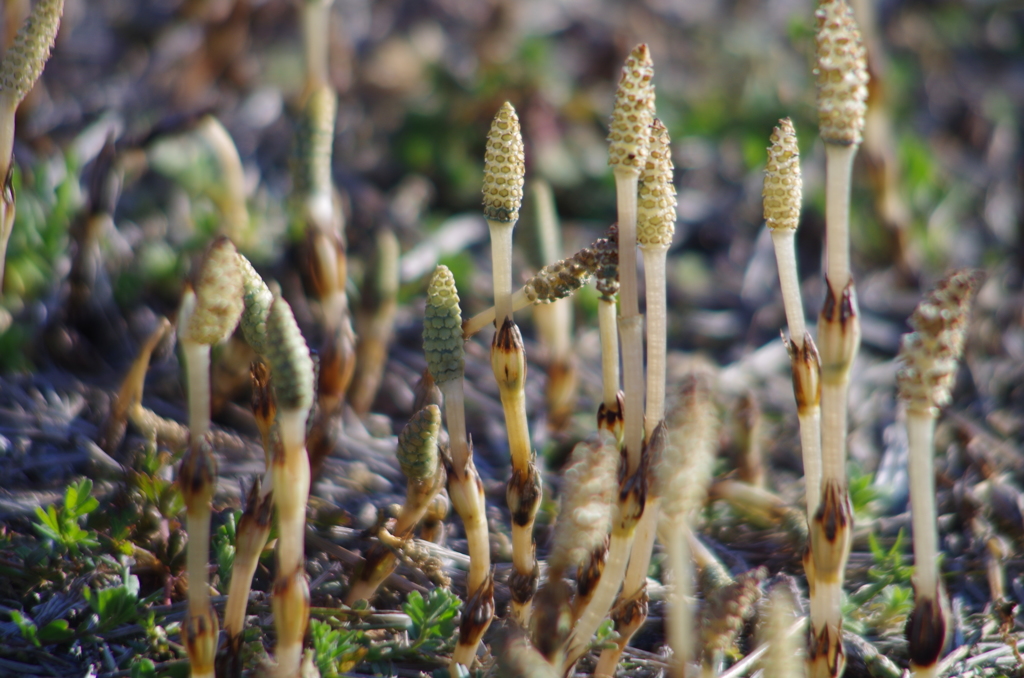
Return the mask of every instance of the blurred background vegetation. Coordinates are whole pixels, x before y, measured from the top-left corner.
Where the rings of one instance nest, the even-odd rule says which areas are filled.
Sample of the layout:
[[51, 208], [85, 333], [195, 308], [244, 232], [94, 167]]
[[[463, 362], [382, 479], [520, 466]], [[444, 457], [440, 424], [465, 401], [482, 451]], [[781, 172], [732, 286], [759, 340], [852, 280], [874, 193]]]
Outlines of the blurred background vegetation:
[[[374, 229], [384, 222], [397, 229], [406, 253], [443, 230], [442, 257], [460, 275], [478, 271], [487, 238], [477, 211], [485, 129], [501, 101], [512, 101], [524, 122], [528, 178], [544, 178], [553, 184], [569, 247], [586, 242], [614, 218], [613, 193], [604, 139], [619, 63], [632, 44], [647, 41], [655, 58], [659, 113], [674, 138], [680, 220], [671, 266], [675, 346], [710, 349], [728, 361], [773, 337], [782, 320], [767, 243], [761, 235], [760, 183], [768, 134], [781, 116], [793, 117], [802, 146], [806, 188], [799, 252], [810, 310], [819, 303], [823, 152], [816, 134], [812, 64], [814, 7], [808, 0], [753, 2], [678, 1], [338, 0], [332, 6], [330, 76], [340, 95], [334, 162], [334, 177], [346, 195], [355, 284]], [[288, 165], [302, 74], [302, 48], [295, 3], [284, 0], [156, 0], [149, 2], [68, 0], [56, 50], [43, 79], [20, 111], [17, 143], [19, 206], [5, 283], [4, 305], [16, 318], [0, 341], [4, 369], [28, 369], [24, 343], [43, 321], [68, 267], [68, 227], [83, 201], [91, 166], [108, 134], [122, 147], [144, 150], [148, 162], [126, 163], [122, 198], [101, 241], [114, 298], [126, 310], [144, 302], [159, 313], [173, 311], [188, 259], [218, 226], [216, 159], [203, 143], [173, 135], [201, 112], [214, 112], [236, 142], [243, 164], [252, 225], [244, 248], [257, 260], [272, 261], [284, 243]], [[1019, 257], [1021, 159], [1019, 113], [1024, 93], [1022, 10], [1010, 2], [866, 2], [855, 2], [871, 52], [873, 130], [857, 161], [853, 250], [864, 312], [880, 321], [865, 328], [867, 344], [889, 353], [921, 283], [926, 285], [949, 266], [999, 264]], [[403, 267], [404, 299], [418, 296], [431, 261], [407, 257]], [[536, 268], [528, 207], [517, 237], [522, 255], [517, 273]], [[488, 285], [465, 284], [471, 312], [486, 305]], [[6, 2], [4, 32], [11, 35], [27, 2]], [[449, 252], [452, 234], [468, 253]]]

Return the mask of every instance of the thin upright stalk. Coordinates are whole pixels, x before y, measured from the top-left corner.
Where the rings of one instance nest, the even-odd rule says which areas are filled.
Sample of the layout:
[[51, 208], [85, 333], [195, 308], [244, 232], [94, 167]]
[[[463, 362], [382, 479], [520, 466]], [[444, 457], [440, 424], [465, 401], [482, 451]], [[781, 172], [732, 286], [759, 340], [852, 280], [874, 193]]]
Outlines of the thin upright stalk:
[[826, 248], [826, 269], [829, 281], [836, 290], [843, 290], [851, 279], [850, 262], [849, 216], [850, 210], [850, 190], [853, 160], [859, 147], [859, 144], [843, 145], [826, 142], [826, 225], [827, 229]]
[[488, 219], [487, 221], [490, 233], [491, 242], [493, 287], [495, 310], [495, 321], [499, 326], [507, 318], [512, 318], [512, 281], [511, 258], [514, 223], [506, 222], [500, 222]]
[[602, 383], [602, 390], [603, 402], [606, 408], [618, 409], [617, 400], [620, 382], [619, 341], [617, 329], [615, 299], [602, 297], [598, 301], [598, 318], [601, 349]]
[[647, 347], [647, 370], [646, 389], [645, 432], [648, 437], [664, 417], [665, 401], [667, 338], [666, 261], [668, 245], [646, 246], [641, 248], [644, 264], [646, 291]]
[[189, 428], [193, 438], [199, 438], [205, 435], [210, 427], [211, 408], [210, 403], [210, 346], [182, 339], [181, 344], [185, 364], [188, 393], [189, 417]]
[[620, 281], [619, 300], [620, 305], [619, 330], [622, 349], [622, 370], [625, 407], [624, 418], [624, 444], [627, 454], [627, 473], [633, 473], [639, 466], [644, 430], [643, 316], [639, 313], [636, 256], [636, 224], [638, 171], [628, 168], [616, 168], [615, 173], [617, 203], [619, 215], [619, 276]]
[[935, 507], [935, 485], [932, 455], [934, 443], [935, 417], [933, 413], [908, 408], [906, 421], [909, 449], [913, 451], [922, 450], [923, 453], [910, 453], [909, 466], [912, 528], [915, 567], [914, 574], [916, 588], [923, 593], [936, 590], [938, 583], [938, 546], [937, 519]]
[[300, 0], [302, 4], [302, 28], [307, 91], [327, 83], [329, 78], [329, 50], [330, 10], [333, 0]]
[[675, 529], [669, 531], [669, 538], [665, 546], [672, 578], [673, 585], [668, 598], [668, 609], [666, 622], [668, 642], [673, 652], [671, 674], [674, 678], [686, 678], [688, 664], [694, 656], [693, 614], [689, 602], [692, 598], [692, 563], [689, 551], [687, 537], [683, 530]]

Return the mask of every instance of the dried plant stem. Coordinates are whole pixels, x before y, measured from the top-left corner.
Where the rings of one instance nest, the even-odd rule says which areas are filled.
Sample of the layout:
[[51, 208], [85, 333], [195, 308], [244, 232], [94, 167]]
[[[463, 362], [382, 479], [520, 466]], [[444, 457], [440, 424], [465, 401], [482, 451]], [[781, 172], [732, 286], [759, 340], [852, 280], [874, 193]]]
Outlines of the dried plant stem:
[[515, 222], [503, 222], [487, 219], [491, 239], [492, 271], [495, 313], [495, 321], [500, 325], [507, 318], [512, 318], [512, 272], [511, 268], [512, 250], [512, 238]]
[[643, 320], [639, 312], [636, 255], [636, 238], [638, 171], [630, 167], [617, 166], [614, 171], [618, 214], [618, 224], [620, 300], [619, 330], [622, 344], [623, 384], [625, 406], [624, 419], [624, 444], [627, 455], [627, 473], [633, 473], [639, 466], [643, 439], [644, 403]]
[[305, 448], [307, 408], [283, 408], [278, 409], [278, 421], [281, 438], [280, 453], [275, 455], [273, 462], [274, 487], [278, 513], [277, 576], [274, 587], [273, 604], [277, 635], [276, 656], [281, 677], [298, 675], [301, 659], [303, 638], [308, 620], [309, 594], [304, 565], [304, 542], [306, 511], [310, 482], [309, 460]]
[[186, 369], [189, 407], [189, 428], [193, 439], [197, 439], [205, 435], [210, 427], [210, 346], [182, 339], [181, 345]]
[[[547, 415], [549, 427], [559, 431], [568, 421], [574, 412], [577, 392], [577, 369], [572, 351], [573, 331], [573, 305], [570, 299], [560, 299], [548, 304], [539, 304], [534, 311], [534, 321], [537, 327], [538, 335], [548, 354], [548, 379], [546, 395], [548, 410]], [[548, 262], [559, 260], [563, 256], [562, 251], [561, 231], [551, 186], [545, 180], [533, 180], [531, 186], [536, 212], [536, 223], [541, 261]]]
[[[256, 478], [248, 496], [246, 507], [238, 523], [236, 530], [235, 557], [233, 562], [223, 627], [228, 639], [229, 649], [236, 654], [241, 646], [241, 634], [244, 629], [245, 614], [253, 577], [259, 562], [259, 558], [265, 547], [269, 536], [273, 501], [273, 494]], [[268, 477], [272, 470], [268, 468]]]
[[563, 674], [567, 674], [571, 668], [587, 650], [594, 634], [610, 610], [623, 579], [627, 565], [629, 553], [633, 543], [636, 530], [632, 527], [624, 528], [617, 526], [612, 530], [607, 559], [603, 572], [588, 604], [576, 624], [568, 643], [568, 651], [562, 667]]
[[399, 284], [399, 269], [400, 245], [392, 229], [383, 228], [378, 231], [373, 267], [365, 277], [362, 301], [356, 316], [357, 339], [354, 372], [348, 391], [348, 400], [355, 411], [361, 415], [368, 414], [379, 391], [388, 356], [388, 349], [393, 331]]

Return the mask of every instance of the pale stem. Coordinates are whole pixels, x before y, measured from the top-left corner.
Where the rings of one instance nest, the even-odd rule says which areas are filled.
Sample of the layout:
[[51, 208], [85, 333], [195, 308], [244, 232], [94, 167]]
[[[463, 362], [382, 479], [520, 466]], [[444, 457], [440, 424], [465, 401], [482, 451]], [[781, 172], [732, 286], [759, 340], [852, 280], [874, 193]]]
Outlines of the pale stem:
[[811, 407], [808, 412], [798, 414], [805, 481], [805, 489], [808, 520], [812, 520], [817, 510], [820, 500], [822, 472], [821, 433], [821, 414], [820, 407]]
[[614, 171], [618, 216], [620, 330], [622, 347], [624, 403], [624, 440], [628, 455], [628, 470], [631, 474], [639, 464], [643, 434], [644, 397], [643, 336], [642, 317], [639, 312], [636, 258], [636, 229], [638, 172], [631, 168], [616, 167]]
[[524, 473], [528, 471], [531, 458], [530, 436], [526, 411], [525, 392], [521, 389], [511, 389], [500, 386], [499, 391], [503, 407], [509, 444], [512, 468]]
[[512, 525], [512, 533], [513, 563], [517, 571], [521, 574], [527, 574], [532, 573], [535, 565], [533, 534], [533, 522], [528, 525], [522, 526], [515, 524]]
[[790, 337], [792, 342], [797, 349], [802, 349], [806, 330], [804, 312], [800, 290], [797, 269], [795, 251], [795, 230], [785, 229], [777, 229], [771, 232], [776, 257], [778, 272]]
[[843, 146], [826, 142], [826, 272], [833, 289], [844, 290], [850, 279], [850, 246], [849, 229], [850, 191], [853, 160], [859, 145]]
[[280, 409], [277, 414], [285, 460], [273, 464], [274, 472], [275, 500], [278, 511], [279, 534], [277, 547], [279, 577], [304, 568], [304, 544], [305, 522], [310, 482], [310, 470], [308, 457], [305, 450], [305, 436], [307, 411], [303, 409]]
[[470, 560], [470, 568], [467, 584], [468, 598], [485, 582], [490, 570], [490, 550], [485, 501], [479, 484], [479, 479], [474, 468], [472, 473], [465, 476], [463, 480], [455, 479], [455, 484], [460, 486], [466, 501], [460, 502], [452, 497], [453, 504], [463, 520]]
[[603, 387], [603, 401], [606, 407], [610, 408], [616, 405], [620, 379], [619, 366], [619, 347], [616, 318], [615, 300], [600, 298], [598, 302], [598, 314], [601, 352]]
[[333, 0], [307, 0], [303, 3], [302, 18], [303, 37], [304, 43], [307, 86], [310, 90], [314, 87], [327, 83], [328, 81], [330, 9]]
[[596, 631], [609, 612], [617, 594], [624, 576], [629, 554], [636, 530], [626, 530], [614, 529], [611, 535], [607, 561], [599, 582], [586, 608], [577, 622], [569, 643], [569, 649], [563, 668], [563, 674], [586, 652]]
[[822, 480], [835, 479], [845, 486], [846, 482], [845, 464], [846, 458], [847, 414], [848, 384], [845, 379], [839, 383], [832, 383], [826, 380], [822, 385], [821, 407], [822, 445]]
[[639, 314], [636, 260], [636, 244], [638, 173], [635, 169], [617, 167], [614, 171], [618, 217], [618, 226], [619, 268], [621, 316], [627, 318]]
[[680, 530], [672, 529], [666, 547], [673, 586], [669, 593], [668, 608], [666, 624], [669, 643], [673, 651], [672, 678], [685, 678], [687, 665], [693, 655], [693, 622], [688, 600], [691, 598], [692, 578], [692, 567], [686, 535]]
[[936, 661], [931, 665], [927, 667], [922, 667], [912, 663], [911, 666], [911, 674], [912, 678], [938, 678], [940, 666], [940, 662]]
[[931, 413], [908, 408], [906, 422], [909, 445], [909, 474], [916, 588], [919, 596], [933, 596], [937, 586], [937, 575], [938, 541], [935, 502], [935, 487], [933, 457], [935, 418]]
[[569, 359], [572, 347], [571, 343], [572, 337], [573, 318], [572, 314], [573, 308], [571, 299], [563, 298], [548, 304], [538, 304], [534, 310], [534, 320], [538, 334], [549, 351], [549, 358], [551, 362], [563, 362]]
[[[289, 643], [285, 648], [280, 645], [276, 648], [277, 661], [279, 667], [293, 667], [297, 670], [301, 665], [301, 660], [302, 642], [298, 643]], [[297, 675], [297, 672], [291, 671], [291, 668], [287, 669], [281, 668], [279, 671], [279, 678], [286, 678], [286, 676]]]
[[[495, 309], [493, 306], [475, 315], [463, 323], [463, 336], [467, 340], [488, 325], [493, 325], [495, 320]], [[524, 288], [520, 288], [512, 295], [511, 308], [513, 313], [527, 307], [532, 303], [527, 296]]]
[[492, 273], [496, 324], [499, 325], [512, 316], [512, 272], [511, 268], [512, 248], [512, 239], [514, 222], [504, 223], [491, 220], [487, 220], [491, 237]]
[[210, 346], [186, 340], [181, 340], [182, 353], [185, 360], [187, 380], [189, 412], [189, 427], [192, 440], [198, 440], [208, 432], [210, 427], [211, 406], [210, 401]]
[[4, 181], [10, 166], [13, 161], [13, 149], [15, 133], [15, 125], [16, 113], [19, 102], [9, 93], [0, 92], [0, 184]]
[[211, 510], [207, 501], [203, 505], [187, 512], [188, 545], [187, 550], [187, 571], [189, 575], [189, 613], [193, 616], [205, 614], [210, 605], [208, 568], [210, 535], [210, 518]]
[[[623, 364], [624, 414], [624, 439], [628, 457], [627, 472], [632, 473], [638, 468], [641, 457], [644, 429], [643, 423], [644, 419], [643, 330], [643, 316], [638, 315], [628, 316], [620, 316], [619, 321], [620, 339], [622, 344]], [[622, 298], [620, 288], [620, 303]]]
[[471, 454], [468, 441], [465, 416], [465, 402], [463, 381], [460, 377], [438, 385], [443, 394], [447, 427], [450, 441], [452, 460], [456, 475], [461, 478], [464, 469], [470, 460]]
[[644, 265], [646, 288], [647, 350], [647, 365], [645, 433], [649, 436], [664, 417], [667, 340], [666, 260], [668, 245], [641, 247]]
[[660, 498], [648, 496], [644, 512], [637, 523], [636, 530], [622, 591], [622, 599], [628, 599], [635, 595], [643, 586], [646, 582], [652, 555], [653, 547], [658, 531], [658, 526], [660, 514]]
[[[236, 552], [236, 556], [233, 564], [227, 602], [224, 614], [224, 629], [229, 639], [235, 636], [243, 630], [245, 616], [252, 580], [259, 562], [259, 557], [266, 543], [269, 530], [264, 533], [263, 541], [257, 540], [248, 544], [251, 548], [239, 548]], [[239, 538], [236, 542], [243, 541]]]

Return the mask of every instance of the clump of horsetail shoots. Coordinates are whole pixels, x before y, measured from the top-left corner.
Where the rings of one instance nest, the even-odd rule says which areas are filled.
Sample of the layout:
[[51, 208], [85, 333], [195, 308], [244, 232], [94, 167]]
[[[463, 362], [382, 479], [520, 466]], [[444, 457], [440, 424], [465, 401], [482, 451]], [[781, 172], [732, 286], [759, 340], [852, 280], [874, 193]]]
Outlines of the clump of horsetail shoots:
[[[445, 473], [440, 461], [438, 444], [441, 422], [441, 411], [436, 405], [428, 405], [413, 416], [400, 433], [398, 438], [397, 455], [401, 469], [407, 480], [406, 498], [392, 531], [393, 536], [401, 540], [409, 539], [413, 530], [426, 513], [436, 494], [444, 485]], [[395, 553], [389, 546], [378, 542], [370, 549], [346, 599], [346, 604], [351, 605], [360, 599], [371, 600], [378, 587], [394, 570], [397, 565]]]
[[290, 676], [297, 674], [301, 662], [302, 642], [308, 620], [309, 593], [304, 564], [305, 509], [308, 499], [310, 480], [310, 468], [305, 443], [307, 421], [314, 397], [314, 369], [309, 350], [287, 302], [276, 294], [266, 320], [266, 358], [269, 362], [278, 405], [277, 424], [281, 445], [276, 446], [272, 462], [274, 493], [278, 516], [277, 571], [272, 600], [277, 638], [276, 656], [280, 674]]
[[[676, 215], [676, 193], [674, 185], [669, 134], [662, 122], [655, 117], [650, 128], [650, 149], [640, 179], [637, 230], [637, 239], [644, 261], [647, 304], [647, 364], [645, 428], [648, 439], [664, 417], [667, 338], [667, 315], [665, 261], [674, 234]], [[654, 544], [660, 512], [658, 498], [652, 494], [640, 519], [619, 603], [616, 607], [621, 617], [629, 620], [628, 626], [616, 623], [619, 634], [618, 651], [605, 649], [598, 667], [598, 675], [612, 674], [623, 649], [633, 634], [646, 620], [646, 604], [639, 604], [645, 597], [646, 579]]]
[[909, 465], [915, 565], [915, 605], [907, 626], [912, 671], [915, 676], [936, 676], [939, 656], [945, 644], [948, 612], [938, 574], [938, 543], [933, 462], [934, 430], [939, 409], [949, 403], [959, 359], [963, 350], [973, 294], [980, 278], [976, 272], [961, 270], [948, 275], [918, 306], [908, 322], [914, 331], [903, 336], [899, 357], [902, 365], [897, 377], [899, 396], [906, 406], [906, 421], [910, 453]]
[[644, 402], [643, 319], [639, 311], [636, 259], [638, 198], [638, 182], [649, 155], [650, 133], [654, 107], [653, 66], [647, 45], [641, 43], [630, 53], [623, 68], [616, 95], [609, 135], [609, 161], [615, 178], [618, 215], [618, 227], [620, 298], [619, 330], [622, 343], [623, 384], [625, 405], [624, 439], [628, 473], [634, 473], [639, 466], [643, 438]]
[[826, 147], [826, 295], [818, 326], [818, 341], [821, 360], [822, 464], [821, 499], [810, 528], [811, 551], [805, 559], [811, 592], [812, 641], [808, 653], [811, 677], [834, 678], [842, 673], [845, 663], [842, 641], [841, 592], [852, 535], [852, 516], [845, 473], [849, 373], [860, 344], [860, 327], [855, 290], [850, 269], [849, 202], [852, 161], [861, 140], [867, 96], [867, 71], [865, 50], [850, 7], [845, 0], [825, 0], [817, 9], [818, 26], [816, 35], [819, 130]]
[[[534, 616], [534, 639], [537, 646], [553, 665], [561, 667], [565, 641], [575, 615], [570, 616], [567, 587], [562, 578], [574, 568], [579, 573], [586, 572], [593, 562], [595, 553], [603, 556], [612, 522], [618, 487], [619, 456], [615, 439], [608, 432], [599, 431], [594, 439], [576, 444], [563, 477], [563, 494], [551, 550], [547, 562], [546, 582], [537, 594]], [[585, 588], [581, 582], [573, 605], [583, 611], [595, 590], [600, 574], [600, 565], [596, 574]]]
[[[473, 461], [465, 420], [465, 399], [463, 387], [464, 363], [464, 344], [459, 297], [451, 271], [446, 266], [438, 265], [428, 287], [424, 324], [424, 349], [428, 370], [444, 397], [445, 417], [450, 441], [451, 465], [448, 475], [448, 489], [450, 500], [463, 520], [470, 557], [470, 568], [467, 585], [467, 604], [458, 644], [453, 655], [451, 669], [454, 676], [458, 665], [471, 666], [478, 643], [491, 619], [482, 616], [489, 608], [493, 613], [493, 600], [489, 605], [485, 599], [487, 591], [493, 592], [493, 579], [490, 573], [490, 552], [483, 487]], [[474, 602], [476, 615], [470, 613], [469, 600]]]
[[182, 460], [178, 476], [178, 484], [185, 502], [189, 542], [187, 552], [187, 567], [189, 579], [189, 605], [183, 632], [193, 678], [214, 678], [214, 663], [219, 626], [217, 615], [211, 603], [208, 572], [211, 504], [216, 488], [217, 464], [209, 433], [193, 438]]
[[63, 10], [64, 0], [40, 0], [33, 5], [31, 12], [0, 60], [0, 291], [3, 285], [5, 254], [13, 226], [16, 206], [12, 180], [15, 116], [18, 106], [39, 78], [48, 59], [58, 31]]
[[374, 254], [365, 277], [360, 303], [356, 316], [357, 341], [355, 352], [355, 371], [348, 389], [348, 401], [357, 414], [364, 415], [369, 412], [379, 390], [387, 359], [387, 351], [393, 331], [399, 285], [399, 270], [400, 244], [391, 228], [382, 228], [377, 231]]
[[[547, 355], [546, 417], [549, 429], [556, 431], [563, 429], [568, 423], [575, 410], [578, 378], [575, 358], [572, 349], [573, 305], [570, 299], [556, 299], [552, 303], [536, 305], [533, 315], [538, 338]], [[551, 187], [546, 181], [539, 179], [531, 182], [531, 192], [535, 207], [535, 218], [541, 262], [558, 261], [562, 256], [562, 244], [561, 231]]]
[[772, 133], [762, 195], [765, 220], [773, 241], [790, 337], [787, 347], [791, 359], [794, 389], [800, 426], [808, 520], [813, 520], [820, 497], [821, 469], [821, 417], [820, 406], [821, 388], [820, 361], [816, 347], [806, 328], [795, 255], [795, 236], [799, 221], [802, 198], [802, 176], [796, 135], [790, 118], [784, 118]]

